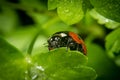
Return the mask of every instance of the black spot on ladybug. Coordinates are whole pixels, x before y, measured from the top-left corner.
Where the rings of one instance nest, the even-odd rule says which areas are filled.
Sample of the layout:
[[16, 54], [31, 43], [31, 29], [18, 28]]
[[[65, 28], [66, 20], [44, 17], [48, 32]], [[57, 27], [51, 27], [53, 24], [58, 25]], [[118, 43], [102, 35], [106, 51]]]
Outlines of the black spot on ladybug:
[[81, 52], [85, 54], [86, 56], [87, 52], [86, 47], [83, 41], [76, 33], [67, 31], [60, 31], [62, 32], [57, 32], [51, 36], [48, 40], [48, 49], [50, 50], [61, 47], [66, 47], [70, 49], [71, 50], [76, 50]]

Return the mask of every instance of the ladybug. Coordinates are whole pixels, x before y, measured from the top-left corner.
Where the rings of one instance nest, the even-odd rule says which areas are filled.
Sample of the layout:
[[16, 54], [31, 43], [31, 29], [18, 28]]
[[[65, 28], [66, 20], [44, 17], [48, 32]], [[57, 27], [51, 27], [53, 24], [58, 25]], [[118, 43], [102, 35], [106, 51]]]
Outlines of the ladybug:
[[70, 31], [60, 31], [62, 32], [57, 32], [52, 35], [48, 40], [48, 49], [51, 50], [57, 48], [63, 47], [67, 47], [67, 49], [70, 48], [70, 50], [76, 50], [81, 52], [84, 53], [85, 56], [87, 53], [86, 47], [83, 40], [75, 33]]

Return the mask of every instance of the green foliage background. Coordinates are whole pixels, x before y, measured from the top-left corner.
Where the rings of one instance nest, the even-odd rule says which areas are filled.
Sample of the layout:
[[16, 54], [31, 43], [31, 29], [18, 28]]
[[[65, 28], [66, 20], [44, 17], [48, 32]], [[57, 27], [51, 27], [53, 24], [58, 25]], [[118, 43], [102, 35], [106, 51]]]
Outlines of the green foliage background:
[[[30, 80], [95, 80], [93, 79], [100, 80], [119, 80], [120, 78], [120, 21], [120, 0], [0, 0], [0, 80], [25, 80], [23, 79]], [[86, 56], [79, 52], [75, 51], [70, 51], [66, 52], [66, 48], [55, 49], [55, 50], [49, 52], [47, 48], [47, 39], [54, 33], [60, 31], [72, 31], [78, 33], [84, 40], [87, 47], [87, 51], [88, 55]]]

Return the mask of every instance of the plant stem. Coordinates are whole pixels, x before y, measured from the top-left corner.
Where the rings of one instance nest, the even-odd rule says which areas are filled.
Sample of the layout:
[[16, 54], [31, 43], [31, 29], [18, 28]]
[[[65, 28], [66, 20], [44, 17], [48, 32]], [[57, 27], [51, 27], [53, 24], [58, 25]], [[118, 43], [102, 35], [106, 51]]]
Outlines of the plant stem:
[[30, 56], [31, 55], [35, 42], [40, 33], [40, 30], [34, 37], [30, 44], [28, 49], [27, 52]]

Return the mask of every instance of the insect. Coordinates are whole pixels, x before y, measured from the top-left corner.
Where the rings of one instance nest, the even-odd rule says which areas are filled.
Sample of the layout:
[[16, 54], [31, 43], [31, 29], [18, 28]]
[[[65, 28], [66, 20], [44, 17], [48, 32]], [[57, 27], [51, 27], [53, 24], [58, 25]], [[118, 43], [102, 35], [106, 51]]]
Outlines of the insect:
[[48, 49], [51, 50], [57, 48], [63, 47], [67, 47], [67, 49], [70, 48], [70, 50], [76, 50], [81, 52], [84, 53], [85, 56], [87, 53], [86, 47], [83, 40], [79, 37], [76, 33], [68, 31], [60, 31], [62, 32], [57, 32], [52, 35], [48, 40]]

